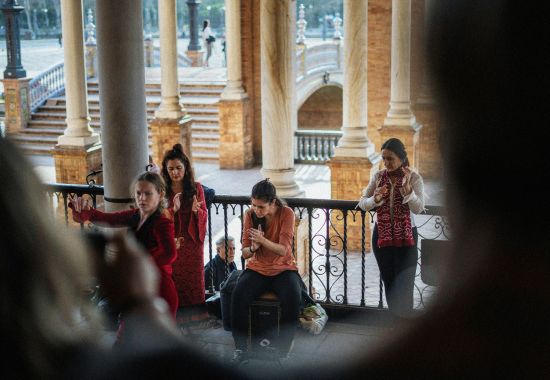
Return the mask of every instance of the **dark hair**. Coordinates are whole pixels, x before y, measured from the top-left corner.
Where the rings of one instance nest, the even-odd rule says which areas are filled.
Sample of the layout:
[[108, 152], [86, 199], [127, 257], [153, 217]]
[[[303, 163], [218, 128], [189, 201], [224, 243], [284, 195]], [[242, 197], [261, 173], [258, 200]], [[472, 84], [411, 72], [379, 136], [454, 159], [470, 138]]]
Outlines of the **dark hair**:
[[206, 18], [203, 22], [203, 30], [202, 28], [203, 32], [209, 24], [209, 20], [207, 19]]
[[132, 188], [135, 190], [136, 183], [144, 181], [151, 183], [159, 193], [164, 195], [159, 203], [158, 210], [162, 212], [166, 207], [166, 201], [165, 197], [166, 193], [166, 186], [165, 182], [162, 177], [158, 174], [150, 171], [147, 171], [142, 173], [134, 180]]
[[167, 196], [173, 195], [172, 188], [172, 182], [167, 169], [167, 161], [177, 159], [183, 163], [185, 170], [183, 181], [183, 192], [182, 196], [184, 201], [190, 201], [197, 192], [194, 176], [194, 172], [188, 158], [184, 152], [182, 145], [178, 143], [174, 145], [172, 149], [165, 152], [162, 162], [162, 170], [161, 172], [167, 186]]
[[399, 159], [403, 161], [403, 167], [409, 167], [409, 161], [407, 155], [406, 149], [402, 141], [396, 138], [391, 138], [382, 144], [381, 150], [386, 149], [396, 154]]
[[268, 203], [275, 201], [276, 205], [281, 207], [287, 204], [276, 195], [276, 189], [274, 185], [269, 181], [269, 178], [267, 178], [261, 181], [260, 181], [254, 185], [252, 189], [251, 198], [262, 200]]

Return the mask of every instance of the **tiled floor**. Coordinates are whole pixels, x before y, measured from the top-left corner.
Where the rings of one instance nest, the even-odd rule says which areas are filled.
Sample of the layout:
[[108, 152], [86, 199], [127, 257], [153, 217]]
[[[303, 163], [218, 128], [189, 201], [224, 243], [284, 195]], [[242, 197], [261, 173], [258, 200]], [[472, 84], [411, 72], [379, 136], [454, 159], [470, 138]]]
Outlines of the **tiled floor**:
[[[337, 363], [348, 360], [359, 352], [364, 352], [372, 349], [382, 342], [386, 334], [390, 334], [392, 330], [387, 327], [379, 327], [371, 325], [352, 323], [344, 321], [333, 322], [329, 320], [322, 332], [318, 335], [314, 335], [300, 328], [296, 332], [293, 347], [288, 359], [278, 360], [272, 356], [263, 354], [257, 354], [251, 357], [247, 363], [243, 363], [240, 367], [243, 371], [255, 372], [260, 369], [264, 370], [282, 368], [295, 368], [305, 365], [312, 366], [321, 364], [328, 365], [332, 362]], [[218, 322], [207, 328], [199, 326], [187, 329], [183, 335], [183, 339], [209, 356], [217, 359], [225, 363], [229, 363], [232, 357], [234, 348], [231, 332], [225, 331]]]

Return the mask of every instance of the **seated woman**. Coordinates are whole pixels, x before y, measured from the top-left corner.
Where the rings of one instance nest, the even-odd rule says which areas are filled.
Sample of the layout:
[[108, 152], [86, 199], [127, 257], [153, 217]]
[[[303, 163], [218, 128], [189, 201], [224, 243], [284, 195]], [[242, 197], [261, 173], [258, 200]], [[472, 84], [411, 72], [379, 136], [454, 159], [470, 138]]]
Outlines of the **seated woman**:
[[152, 172], [145, 172], [138, 176], [134, 183], [134, 194], [137, 205], [137, 209], [131, 209], [118, 212], [107, 213], [91, 208], [87, 200], [79, 197], [70, 199], [69, 204], [73, 211], [73, 218], [76, 222], [91, 221], [95, 223], [103, 223], [113, 227], [129, 227], [135, 234], [138, 240], [147, 250], [151, 255], [161, 274], [161, 278], [159, 290], [160, 296], [164, 298], [169, 306], [171, 312], [175, 319], [178, 306], [178, 298], [174, 282], [172, 278], [172, 264], [177, 257], [174, 235], [174, 225], [170, 218], [163, 213], [164, 208], [166, 189], [162, 176]]
[[281, 304], [281, 330], [279, 346], [280, 353], [285, 356], [290, 349], [293, 339], [298, 319], [301, 302], [301, 279], [298, 274], [295, 260], [292, 253], [292, 245], [294, 233], [294, 223], [295, 217], [293, 211], [288, 207], [277, 197], [275, 186], [267, 179], [254, 184], [251, 196], [251, 208], [245, 213], [242, 256], [247, 260], [247, 267], [241, 275], [232, 295], [231, 316], [232, 332], [235, 343], [234, 363], [240, 363], [246, 356], [249, 306], [254, 299], [266, 291], [273, 291], [278, 297]]

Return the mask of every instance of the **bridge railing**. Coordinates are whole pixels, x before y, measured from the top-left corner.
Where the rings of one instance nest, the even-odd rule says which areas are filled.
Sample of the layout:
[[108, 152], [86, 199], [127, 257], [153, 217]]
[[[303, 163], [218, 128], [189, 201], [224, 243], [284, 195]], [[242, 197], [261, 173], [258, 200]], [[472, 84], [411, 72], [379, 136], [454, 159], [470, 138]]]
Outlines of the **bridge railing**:
[[65, 91], [64, 70], [64, 62], [60, 62], [46, 70], [29, 81], [30, 95], [29, 93], [30, 100], [31, 112], [33, 112], [49, 98], [61, 95]]
[[[365, 249], [370, 236], [364, 233], [366, 226], [373, 223], [374, 213], [355, 209], [357, 201], [297, 198], [288, 198], [286, 203], [294, 210], [296, 230], [293, 243], [293, 252], [298, 262], [298, 266], [312, 297], [325, 304], [334, 305], [384, 309], [384, 290], [376, 261], [371, 253]], [[235, 239], [236, 251], [236, 261], [239, 268], [244, 268], [244, 261], [240, 255], [244, 217], [245, 213], [250, 207], [250, 197], [217, 195], [208, 209], [207, 237], [205, 241], [204, 253], [205, 261], [211, 260], [216, 253], [215, 242], [219, 237], [232, 235]], [[423, 242], [448, 240], [448, 225], [444, 215], [446, 211], [443, 207], [426, 206], [426, 211], [415, 218], [419, 234], [419, 259], [416, 271], [414, 297], [414, 308], [423, 309], [437, 288], [423, 282], [421, 271]], [[54, 209], [66, 224], [78, 228], [78, 224], [72, 222], [69, 216], [67, 201], [68, 195], [90, 196], [95, 207], [100, 205], [103, 193], [103, 186], [55, 184], [46, 184], [45, 188]], [[348, 248], [348, 224], [354, 221], [363, 225], [360, 248], [358, 251]]]
[[310, 130], [297, 130], [295, 133], [295, 152], [294, 159], [295, 163], [319, 164], [323, 164], [334, 156], [334, 151], [337, 144], [342, 135], [342, 131]]
[[343, 53], [342, 46], [339, 42], [325, 42], [310, 46], [305, 45], [297, 45], [297, 49], [296, 56], [298, 69], [297, 70], [297, 82], [309, 75], [315, 74], [317, 72], [322, 72], [332, 70], [339, 70], [342, 66]]

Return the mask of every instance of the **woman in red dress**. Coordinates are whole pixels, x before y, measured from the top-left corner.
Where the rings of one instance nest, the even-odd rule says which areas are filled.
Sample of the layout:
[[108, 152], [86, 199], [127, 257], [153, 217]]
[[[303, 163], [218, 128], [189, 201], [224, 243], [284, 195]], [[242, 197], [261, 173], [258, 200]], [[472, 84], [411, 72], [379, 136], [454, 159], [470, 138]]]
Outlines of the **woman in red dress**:
[[109, 213], [102, 212], [92, 208], [87, 199], [80, 198], [69, 198], [69, 206], [73, 211], [73, 219], [77, 222], [91, 221], [98, 224], [105, 224], [112, 227], [129, 227], [135, 234], [137, 239], [147, 250], [151, 255], [160, 272], [161, 277], [159, 293], [168, 303], [171, 313], [175, 318], [178, 306], [178, 299], [172, 275], [172, 264], [176, 258], [176, 248], [174, 238], [174, 225], [170, 217], [165, 212], [164, 208], [166, 189], [165, 183], [160, 175], [150, 172], [145, 172], [137, 177], [134, 183], [134, 195], [138, 208]]
[[[179, 298], [179, 305], [184, 306], [201, 305], [205, 302], [204, 271], [204, 255], [203, 250], [207, 219], [207, 213], [203, 189], [200, 183], [195, 182], [193, 169], [188, 158], [184, 153], [181, 144], [175, 144], [171, 150], [166, 151], [162, 163], [162, 174], [167, 184], [167, 196], [169, 203], [169, 211], [174, 213], [175, 234], [178, 257], [173, 265], [174, 271], [173, 276]], [[193, 308], [187, 308], [187, 312], [194, 313]]]

